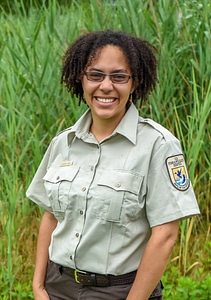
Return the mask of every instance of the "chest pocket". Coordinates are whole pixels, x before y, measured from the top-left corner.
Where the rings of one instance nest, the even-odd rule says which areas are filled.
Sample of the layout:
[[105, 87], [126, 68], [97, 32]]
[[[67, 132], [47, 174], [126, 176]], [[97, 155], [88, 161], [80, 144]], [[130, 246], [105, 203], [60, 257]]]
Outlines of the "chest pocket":
[[143, 179], [143, 176], [138, 173], [129, 171], [127, 172], [124, 170], [113, 170], [109, 171], [104, 171], [100, 178], [99, 177], [98, 185], [101, 197], [103, 197], [103, 206], [99, 213], [95, 210], [96, 213], [100, 218], [115, 222], [124, 222], [125, 218], [127, 219], [133, 219], [138, 217], [139, 211], [139, 195]]
[[51, 204], [53, 212], [55, 216], [60, 222], [63, 221], [66, 209], [67, 210], [72, 210], [73, 207], [73, 203], [71, 202], [70, 195], [70, 191], [72, 184], [72, 182], [76, 176], [80, 168], [76, 168], [72, 166], [63, 166], [65, 167], [53, 168], [49, 168], [49, 169], [44, 177], [43, 177], [45, 188]]

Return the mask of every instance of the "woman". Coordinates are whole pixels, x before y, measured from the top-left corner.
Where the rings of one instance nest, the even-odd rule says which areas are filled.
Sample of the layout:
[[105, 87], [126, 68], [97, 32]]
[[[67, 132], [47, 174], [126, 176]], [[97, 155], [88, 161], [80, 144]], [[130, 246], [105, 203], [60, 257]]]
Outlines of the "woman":
[[39, 231], [33, 289], [36, 300], [76, 299], [85, 300], [101, 299], [118, 300], [124, 299], [133, 300], [162, 299], [162, 285], [160, 281], [178, 234], [178, 220], [200, 213], [188, 176], [183, 155], [178, 140], [168, 131], [160, 125], [151, 120], [140, 117], [134, 104], [139, 100], [143, 101], [155, 86], [157, 80], [154, 47], [145, 41], [125, 33], [107, 30], [87, 34], [77, 39], [66, 51], [63, 62], [62, 81], [70, 92], [88, 105], [89, 109], [74, 125], [56, 136], [52, 141], [27, 192], [27, 197], [45, 209]]

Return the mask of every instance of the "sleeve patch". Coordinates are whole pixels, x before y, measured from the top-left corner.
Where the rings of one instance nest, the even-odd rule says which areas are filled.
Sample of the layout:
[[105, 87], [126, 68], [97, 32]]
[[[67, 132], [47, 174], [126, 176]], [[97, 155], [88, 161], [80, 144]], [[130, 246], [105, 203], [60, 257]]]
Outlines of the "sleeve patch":
[[185, 162], [184, 157], [181, 153], [180, 155], [177, 155], [169, 157], [166, 160], [166, 164], [168, 172], [171, 182], [175, 188], [181, 191], [184, 191], [188, 189], [190, 185], [190, 181], [189, 179], [187, 170]]

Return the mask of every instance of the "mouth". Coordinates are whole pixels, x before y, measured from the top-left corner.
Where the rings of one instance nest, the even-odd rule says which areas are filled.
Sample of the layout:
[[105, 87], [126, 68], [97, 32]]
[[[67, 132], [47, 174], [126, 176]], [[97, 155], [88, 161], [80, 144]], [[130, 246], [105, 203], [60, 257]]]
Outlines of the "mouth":
[[114, 102], [117, 98], [107, 98], [95, 97], [95, 99], [99, 102], [106, 103], [110, 103]]

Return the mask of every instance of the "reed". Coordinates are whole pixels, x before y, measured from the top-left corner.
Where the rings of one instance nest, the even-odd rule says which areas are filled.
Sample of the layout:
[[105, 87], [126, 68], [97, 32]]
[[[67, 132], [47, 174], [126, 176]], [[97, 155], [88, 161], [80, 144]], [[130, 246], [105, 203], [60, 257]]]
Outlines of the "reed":
[[[208, 0], [194, 1], [183, 1], [179, 0], [169, 1], [149, 1], [131, 0], [102, 1], [98, 0], [82, 1], [68, 1], [63, 5], [59, 5], [58, 1], [52, 0], [47, 6], [44, 1], [34, 1], [26, 7], [23, 1], [13, 0], [11, 11], [1, 9], [0, 20], [0, 140], [0, 244], [1, 248], [0, 257], [0, 273], [1, 299], [32, 299], [31, 280], [33, 270], [37, 233], [42, 210], [25, 198], [25, 191], [52, 137], [58, 132], [74, 123], [85, 110], [85, 104], [78, 108], [77, 99], [72, 99], [60, 85], [61, 63], [62, 56], [68, 44], [80, 34], [84, 32], [109, 28], [117, 30], [123, 30], [151, 41], [158, 48], [159, 83], [155, 92], [151, 94], [148, 102], [144, 104], [140, 112], [143, 116], [152, 118], [170, 130], [180, 139], [188, 164], [189, 173], [203, 215], [181, 222], [180, 239], [176, 246], [166, 274], [174, 265], [180, 274], [195, 279], [203, 267], [202, 280], [209, 272], [210, 231], [211, 165], [210, 159], [211, 133], [210, 113], [211, 109], [211, 68], [210, 46], [211, 42], [211, 28], [210, 24], [211, 6]], [[171, 280], [170, 274], [166, 281]]]

